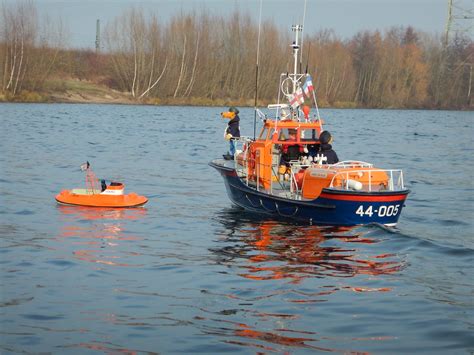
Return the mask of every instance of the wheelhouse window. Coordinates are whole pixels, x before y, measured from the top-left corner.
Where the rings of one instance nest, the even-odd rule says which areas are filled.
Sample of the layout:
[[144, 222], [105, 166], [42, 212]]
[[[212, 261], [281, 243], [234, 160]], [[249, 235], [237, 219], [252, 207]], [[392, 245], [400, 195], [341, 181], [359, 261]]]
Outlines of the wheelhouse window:
[[301, 141], [316, 141], [320, 138], [318, 138], [318, 133], [316, 129], [302, 129], [300, 130], [301, 134]]
[[275, 129], [273, 128], [271, 128], [270, 131], [268, 138], [270, 140], [272, 140], [275, 132]]
[[268, 128], [266, 127], [264, 127], [261, 132], [259, 138], [259, 140], [266, 140], [268, 135]]
[[297, 141], [297, 130], [293, 128], [287, 129], [289, 128], [281, 128], [278, 136], [278, 140], [282, 142], [291, 141]]

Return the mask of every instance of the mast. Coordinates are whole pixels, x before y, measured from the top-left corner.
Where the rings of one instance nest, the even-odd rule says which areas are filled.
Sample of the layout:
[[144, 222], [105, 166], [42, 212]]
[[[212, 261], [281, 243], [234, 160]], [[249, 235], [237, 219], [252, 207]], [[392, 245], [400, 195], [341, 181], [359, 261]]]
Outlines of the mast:
[[253, 139], [255, 142], [256, 138], [256, 123], [257, 113], [258, 91], [258, 84], [259, 62], [259, 50], [260, 40], [261, 28], [261, 24], [262, 6], [263, 0], [260, 0], [259, 22], [258, 32], [257, 45], [256, 65], [255, 84], [255, 92], [254, 113], [254, 130]]
[[301, 32], [304, 26], [300, 25], [293, 25], [291, 30], [295, 32], [295, 40], [292, 45], [294, 59], [294, 63], [293, 82], [293, 94], [296, 92], [298, 79], [297, 77], [298, 73], [298, 52], [300, 47], [298, 42], [299, 36], [299, 32]]

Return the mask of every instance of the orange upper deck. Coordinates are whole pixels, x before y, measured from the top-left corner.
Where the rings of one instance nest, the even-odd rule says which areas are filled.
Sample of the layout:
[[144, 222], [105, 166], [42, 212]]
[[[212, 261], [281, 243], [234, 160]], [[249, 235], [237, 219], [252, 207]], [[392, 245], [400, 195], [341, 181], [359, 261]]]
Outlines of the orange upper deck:
[[[322, 130], [322, 121], [300, 122], [292, 120], [286, 120], [278, 121], [267, 119], [264, 123], [260, 134], [257, 141], [262, 141], [271, 142], [275, 144], [286, 144], [290, 141], [294, 144], [313, 144], [319, 142], [319, 135]], [[296, 131], [296, 135], [290, 139], [289, 133], [293, 130]]]
[[319, 144], [319, 136], [322, 129], [322, 122], [318, 120], [315, 121], [303, 122], [292, 120], [276, 120], [266, 119], [259, 136], [255, 141], [251, 143], [246, 151], [244, 160], [248, 162], [247, 174], [251, 180], [258, 179], [264, 188], [269, 188], [272, 180], [272, 165], [280, 165], [280, 158], [275, 156], [274, 146], [279, 150], [285, 151], [289, 146], [296, 145], [302, 148], [307, 145], [315, 145]]

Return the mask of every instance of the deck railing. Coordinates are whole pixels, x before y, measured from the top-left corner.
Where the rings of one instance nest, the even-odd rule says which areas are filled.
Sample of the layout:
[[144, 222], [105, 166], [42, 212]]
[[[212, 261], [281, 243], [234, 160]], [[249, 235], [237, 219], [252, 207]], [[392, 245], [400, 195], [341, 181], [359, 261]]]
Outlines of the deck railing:
[[[403, 173], [401, 169], [374, 169], [372, 164], [361, 161], [344, 161], [331, 165], [324, 165], [328, 173], [334, 174], [328, 188], [355, 191], [374, 192], [377, 191], [399, 191], [405, 189], [404, 184]], [[236, 142], [236, 148], [237, 152], [234, 158], [234, 163], [237, 174], [244, 181], [247, 186], [253, 185], [259, 192], [262, 188], [260, 181], [262, 174], [262, 169], [270, 167], [271, 171], [271, 178], [269, 192], [272, 195], [275, 187], [280, 193], [287, 190], [289, 197], [296, 199], [301, 199], [302, 192], [297, 182], [297, 173], [304, 168], [318, 167], [318, 165], [306, 165], [297, 160], [289, 162], [288, 177], [279, 173], [279, 164], [265, 164], [257, 159], [253, 159], [249, 157], [245, 157], [240, 165], [236, 155], [243, 151], [242, 146], [251, 141], [251, 137], [240, 137]], [[255, 181], [248, 176], [248, 164], [253, 165], [255, 170]], [[380, 181], [380, 174], [386, 174], [384, 181]], [[352, 170], [338, 171], [340, 169], [348, 169]], [[377, 179], [374, 175], [379, 175]], [[365, 175], [365, 179], [361, 178]]]
[[[288, 180], [284, 180], [284, 175], [279, 174], [279, 163], [265, 164], [257, 159], [251, 158], [247, 156], [243, 159], [243, 164], [239, 164], [239, 161], [237, 157], [240, 152], [244, 152], [243, 145], [248, 143], [253, 140], [249, 137], [241, 137], [235, 140], [236, 144], [236, 153], [234, 157], [234, 166], [238, 176], [244, 181], [247, 186], [255, 184], [255, 188], [259, 191], [263, 188], [259, 182], [262, 174], [261, 170], [265, 168], [271, 168], [271, 175], [270, 188], [266, 191], [273, 195], [275, 187], [280, 193], [283, 191], [288, 191], [291, 198], [299, 198], [300, 192], [297, 186], [295, 176], [295, 172], [293, 167], [301, 163], [298, 161], [292, 161], [288, 170]], [[255, 166], [255, 180], [250, 180], [248, 174], [248, 168], [249, 164]]]
[[[328, 188], [336, 188], [348, 190], [356, 190], [372, 192], [375, 191], [399, 191], [404, 189], [403, 173], [401, 169], [359, 169], [339, 172], [332, 170], [335, 173]], [[387, 175], [387, 183], [378, 181], [374, 182], [374, 173], [383, 173]], [[354, 175], [361, 177], [365, 175], [366, 173], [368, 177], [367, 183], [362, 182], [355, 178], [354, 180]], [[360, 188], [355, 184], [354, 181], [360, 184]], [[339, 185], [335, 183], [339, 181]]]

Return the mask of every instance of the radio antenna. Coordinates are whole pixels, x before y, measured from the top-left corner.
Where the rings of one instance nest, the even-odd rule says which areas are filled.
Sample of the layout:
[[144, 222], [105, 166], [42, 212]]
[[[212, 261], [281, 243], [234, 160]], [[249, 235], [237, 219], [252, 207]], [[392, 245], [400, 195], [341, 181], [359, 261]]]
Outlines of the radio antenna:
[[257, 112], [258, 90], [258, 83], [259, 61], [259, 48], [260, 42], [261, 26], [262, 6], [263, 0], [260, 0], [259, 22], [258, 32], [257, 45], [256, 66], [255, 87], [255, 92], [254, 113], [254, 132], [253, 139], [255, 142], [256, 138], [256, 130]]
[[301, 51], [300, 62], [300, 66], [299, 70], [301, 74], [302, 71], [302, 61], [303, 49], [304, 35], [305, 21], [307, 4], [307, 0], [305, 0], [304, 3], [304, 8], [302, 25], [301, 44]]

